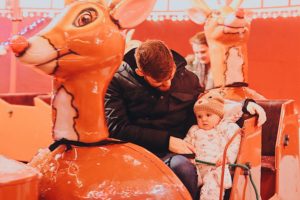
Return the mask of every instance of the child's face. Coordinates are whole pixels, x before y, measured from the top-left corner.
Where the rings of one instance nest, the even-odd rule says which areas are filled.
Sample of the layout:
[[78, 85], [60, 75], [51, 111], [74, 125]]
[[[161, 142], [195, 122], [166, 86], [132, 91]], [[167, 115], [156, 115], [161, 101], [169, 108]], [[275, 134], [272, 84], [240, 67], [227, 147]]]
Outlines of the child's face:
[[209, 130], [214, 128], [221, 120], [221, 118], [217, 115], [211, 112], [205, 111], [198, 111], [198, 113], [196, 113], [198, 127], [205, 130]]

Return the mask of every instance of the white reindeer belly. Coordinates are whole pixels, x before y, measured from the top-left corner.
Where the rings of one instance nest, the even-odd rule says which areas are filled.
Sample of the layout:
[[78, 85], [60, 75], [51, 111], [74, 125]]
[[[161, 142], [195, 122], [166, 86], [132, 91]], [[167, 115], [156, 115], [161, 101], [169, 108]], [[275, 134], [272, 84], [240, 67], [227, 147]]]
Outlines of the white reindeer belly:
[[72, 101], [73, 97], [68, 93], [64, 87], [61, 87], [58, 91], [53, 102], [53, 107], [56, 111], [56, 118], [54, 122], [53, 133], [54, 131], [54, 139], [57, 140], [64, 138], [69, 140], [73, 140], [77, 141], [78, 140], [78, 136], [75, 129], [75, 119], [78, 114], [73, 104], [72, 106]]
[[243, 69], [244, 60], [241, 53], [239, 48], [235, 47], [231, 47], [228, 52], [228, 56], [226, 60], [226, 67], [225, 76], [226, 78], [225, 83], [226, 85], [231, 84], [235, 82], [244, 82], [244, 78]]

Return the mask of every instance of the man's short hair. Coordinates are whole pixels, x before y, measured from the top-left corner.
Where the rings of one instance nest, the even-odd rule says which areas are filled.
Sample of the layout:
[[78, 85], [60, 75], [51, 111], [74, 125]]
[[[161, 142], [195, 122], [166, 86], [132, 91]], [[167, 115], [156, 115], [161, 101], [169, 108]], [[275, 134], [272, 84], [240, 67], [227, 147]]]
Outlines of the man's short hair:
[[157, 81], [162, 81], [169, 76], [172, 72], [175, 65], [172, 54], [170, 50], [166, 45], [165, 43], [159, 40], [147, 40], [147, 41], [143, 43], [136, 49], [135, 54], [137, 65], [143, 72], [144, 73]]
[[191, 37], [189, 41], [191, 45], [192, 44], [203, 44], [207, 45], [207, 42], [206, 37], [204, 31], [200, 32], [199, 32], [195, 34], [195, 35]]

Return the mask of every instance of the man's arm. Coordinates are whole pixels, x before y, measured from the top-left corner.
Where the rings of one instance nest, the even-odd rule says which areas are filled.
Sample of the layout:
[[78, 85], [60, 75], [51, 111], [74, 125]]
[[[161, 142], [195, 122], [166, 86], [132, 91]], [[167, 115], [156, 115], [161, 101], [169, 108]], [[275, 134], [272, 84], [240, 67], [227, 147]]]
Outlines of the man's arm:
[[126, 141], [131, 142], [144, 147], [152, 151], [164, 151], [168, 149], [170, 137], [169, 133], [165, 130], [159, 130], [147, 128], [135, 125], [128, 116], [127, 107], [122, 94], [122, 89], [117, 79], [114, 77], [109, 86], [105, 98], [105, 112], [106, 116], [107, 124], [111, 137]]

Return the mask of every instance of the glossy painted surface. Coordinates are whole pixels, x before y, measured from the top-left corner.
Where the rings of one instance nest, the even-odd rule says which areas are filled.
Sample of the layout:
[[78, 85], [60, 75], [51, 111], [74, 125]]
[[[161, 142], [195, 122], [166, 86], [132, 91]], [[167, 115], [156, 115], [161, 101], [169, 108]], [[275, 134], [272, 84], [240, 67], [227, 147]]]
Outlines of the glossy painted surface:
[[[147, 16], [154, 6], [155, 0], [140, 1], [132, 0], [113, 1], [109, 4], [101, 0], [88, 0], [86, 1], [75, 1], [70, 3], [51, 23], [40, 32], [26, 41], [23, 37], [14, 37], [11, 42], [11, 47], [20, 61], [24, 63], [32, 65], [34, 69], [41, 71], [54, 77], [54, 96], [52, 104], [53, 132], [53, 138], [57, 140], [64, 138], [71, 140], [86, 142], [94, 142], [108, 138], [108, 132], [105, 121], [103, 101], [106, 88], [114, 73], [121, 63], [125, 47], [125, 37], [124, 32], [119, 28], [127, 28], [141, 23]], [[136, 11], [136, 8], [144, 6], [145, 9]]]
[[222, 87], [220, 88], [212, 89], [208, 92], [216, 92], [216, 91], [220, 93], [224, 96], [224, 98], [237, 101], [242, 101], [248, 98], [249, 99], [262, 100], [266, 98], [261, 95], [254, 90], [248, 87]]
[[[208, 44], [211, 63], [211, 68], [216, 89], [209, 90], [208, 94], [217, 92], [221, 94], [224, 98], [237, 101], [242, 101], [246, 99], [266, 99], [255, 91], [241, 84], [235, 83], [248, 83], [248, 70], [247, 43], [249, 35], [250, 25], [245, 16], [244, 11], [238, 8], [242, 1], [236, 0], [214, 11], [208, 7], [204, 1], [198, 0], [196, 8], [189, 16], [195, 17], [195, 22], [200, 23], [198, 15], [202, 15], [202, 23], [205, 22], [204, 27], [205, 34]], [[237, 163], [244, 164], [248, 162], [251, 164], [251, 173], [259, 194], [261, 179], [261, 128], [256, 126], [256, 122], [253, 118], [246, 121], [243, 128], [243, 136], [241, 142], [239, 154], [237, 159]], [[244, 171], [240, 168], [236, 168], [230, 198], [230, 200], [252, 200], [256, 197], [255, 192], [250, 182], [249, 176], [244, 176]], [[235, 88], [227, 85], [235, 84]]]
[[39, 181], [38, 174], [37, 170], [26, 165], [22, 163], [12, 160], [6, 158], [0, 155], [0, 199], [3, 200], [38, 200], [38, 185]]
[[29, 44], [25, 37], [21, 36], [18, 36], [16, 35], [12, 37], [10, 44], [10, 46], [13, 52], [17, 55], [19, 55], [19, 53], [23, 52], [28, 48]]
[[0, 97], [0, 120], [1, 124], [0, 129], [1, 134], [0, 145], [0, 153], [5, 156], [16, 160], [29, 162], [39, 149], [48, 147], [52, 142], [51, 131], [52, 127], [51, 118], [51, 107], [49, 104], [49, 96], [44, 102], [44, 97], [34, 94], [14, 94], [6, 95], [2, 94]]
[[[240, 83], [248, 83], [248, 67], [247, 44], [249, 36], [250, 27], [250, 23], [246, 15], [244, 10], [239, 8], [240, 4], [244, 1], [238, 0], [231, 1], [224, 6], [216, 10], [212, 10], [203, 0], [197, 0], [194, 8], [189, 13], [191, 19], [197, 23], [204, 23], [204, 30], [209, 49], [211, 65], [211, 70], [213, 75], [214, 85], [217, 89], [213, 90], [221, 92], [226, 99], [236, 100], [240, 101], [247, 98], [256, 99], [265, 99], [264, 97], [255, 91]], [[233, 87], [229, 85], [236, 85]]]
[[[143, 22], [154, 6], [155, 0], [116, 0], [107, 5], [105, 1], [87, 0], [85, 1], [67, 1], [71, 3], [42, 31], [28, 40], [29, 48], [22, 48], [23, 39], [15, 37], [12, 48], [21, 62], [33, 65], [34, 68], [54, 77], [54, 96], [52, 101], [53, 139], [58, 140], [64, 138], [70, 140], [88, 143], [101, 141], [109, 137], [104, 116], [104, 96], [110, 80], [121, 63], [125, 47], [125, 33], [119, 28], [129, 28]], [[119, 199], [123, 198], [130, 199], [163, 199], [167, 197], [171, 199], [191, 199], [189, 193], [173, 172], [159, 159], [144, 149], [132, 144], [116, 144], [99, 147], [74, 147], [66, 152], [63, 145], [51, 153], [46, 149], [41, 152], [28, 164], [38, 169], [43, 175], [40, 186], [40, 199]], [[21, 47], [16, 47], [19, 40]]]
[[281, 200], [298, 200], [300, 196], [300, 173], [299, 150], [299, 127], [297, 115], [295, 111], [295, 105], [293, 100], [287, 100], [282, 106], [279, 126], [277, 136], [275, 151], [276, 157], [275, 156], [276, 178], [276, 188], [275, 190]]
[[132, 144], [127, 143], [98, 147], [73, 147], [72, 150], [65, 152], [63, 147], [57, 150], [53, 156], [45, 163], [41, 164], [42, 162], [37, 166], [44, 175], [40, 185], [40, 198], [68, 200], [69, 199], [166, 199], [191, 199], [187, 191], [177, 178], [163, 162], [152, 154], [146, 151], [142, 148]]

